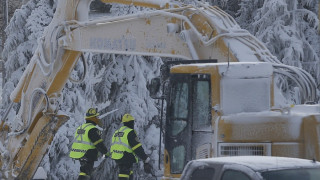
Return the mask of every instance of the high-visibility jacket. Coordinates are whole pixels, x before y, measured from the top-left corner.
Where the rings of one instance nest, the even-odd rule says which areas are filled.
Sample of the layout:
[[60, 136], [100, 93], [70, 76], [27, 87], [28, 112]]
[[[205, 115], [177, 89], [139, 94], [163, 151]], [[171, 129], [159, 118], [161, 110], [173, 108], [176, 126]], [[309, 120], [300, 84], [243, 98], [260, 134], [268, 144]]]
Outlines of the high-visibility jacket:
[[134, 130], [125, 126], [122, 126], [119, 130], [115, 131], [115, 132], [112, 138], [112, 142], [110, 151], [111, 153], [111, 158], [117, 160], [123, 158], [125, 152], [133, 154], [135, 156], [136, 162], [138, 162], [138, 158], [136, 156], [134, 152], [130, 146], [128, 140], [128, 135], [131, 131], [135, 131]]
[[96, 128], [96, 126], [91, 123], [86, 123], [78, 127], [75, 133], [75, 140], [72, 145], [72, 146], [69, 157], [76, 159], [82, 158], [89, 149], [94, 149], [96, 148], [89, 138], [88, 136], [88, 132], [93, 128]]

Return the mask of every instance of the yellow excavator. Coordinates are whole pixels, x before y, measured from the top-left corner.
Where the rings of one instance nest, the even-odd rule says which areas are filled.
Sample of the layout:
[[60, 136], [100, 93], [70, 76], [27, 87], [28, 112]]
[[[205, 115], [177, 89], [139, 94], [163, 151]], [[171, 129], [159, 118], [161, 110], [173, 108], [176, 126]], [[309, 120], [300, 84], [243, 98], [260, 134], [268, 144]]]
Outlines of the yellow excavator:
[[[187, 5], [178, 1], [162, 0], [100, 0], [105, 3], [117, 3], [154, 8], [150, 11], [125, 16], [100, 18], [95, 20], [88, 20], [89, 7], [92, 0], [59, 0], [52, 22], [45, 29], [43, 35], [38, 41], [38, 47], [15, 89], [10, 96], [12, 103], [22, 103], [19, 111], [14, 119], [6, 119], [12, 105], [8, 108], [0, 124], [0, 145], [1, 155], [0, 164], [2, 177], [9, 179], [32, 179], [56, 132], [69, 119], [58, 108], [62, 90], [79, 58], [86, 65], [86, 61], [82, 56], [82, 52], [89, 52], [169, 57], [186, 60], [217, 59], [217, 63], [197, 63], [171, 66], [171, 82], [180, 82], [168, 87], [170, 92], [166, 96], [171, 108], [168, 112], [166, 125], [171, 131], [166, 133], [165, 152], [165, 170], [164, 179], [172, 179], [179, 178], [184, 165], [190, 159], [216, 156], [249, 154], [278, 155], [319, 159], [320, 111], [318, 105], [299, 105], [303, 108], [313, 109], [303, 114], [290, 114], [292, 107], [273, 109], [275, 98], [273, 76], [277, 74], [286, 77], [297, 84], [301, 104], [317, 101], [315, 81], [309, 73], [301, 69], [281, 64], [279, 60], [268, 51], [264, 44], [238, 25], [232, 17], [217, 7], [201, 2], [196, 5]], [[246, 84], [251, 90], [247, 92], [244, 88], [243, 93], [262, 91], [262, 108], [248, 107], [241, 109], [243, 101], [248, 101], [231, 91], [233, 82], [240, 86]], [[191, 108], [195, 99], [187, 94], [188, 90], [202, 94], [201, 98], [207, 99], [205, 109], [196, 110]], [[233, 104], [229, 97], [234, 97], [235, 107], [228, 110], [228, 106]], [[207, 140], [201, 142], [193, 139], [201, 135]], [[178, 141], [183, 136], [189, 136], [188, 140]], [[204, 87], [196, 89], [195, 83]], [[196, 113], [203, 119], [197, 121]], [[300, 133], [290, 133], [292, 129]], [[193, 148], [187, 151], [186, 145]], [[276, 152], [291, 152], [286, 154]], [[272, 111], [272, 115], [265, 113]]]

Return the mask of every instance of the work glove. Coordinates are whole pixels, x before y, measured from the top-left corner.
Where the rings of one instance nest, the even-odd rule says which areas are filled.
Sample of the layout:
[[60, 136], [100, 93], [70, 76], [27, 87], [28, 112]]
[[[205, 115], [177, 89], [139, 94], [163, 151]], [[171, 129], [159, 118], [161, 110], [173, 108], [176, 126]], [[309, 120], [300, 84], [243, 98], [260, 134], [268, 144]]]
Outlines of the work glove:
[[110, 152], [108, 152], [102, 156], [103, 158], [108, 159], [106, 158], [110, 157]]
[[152, 173], [152, 170], [153, 168], [151, 164], [149, 164], [150, 158], [148, 157], [144, 162], [144, 169], [145, 173], [150, 174]]

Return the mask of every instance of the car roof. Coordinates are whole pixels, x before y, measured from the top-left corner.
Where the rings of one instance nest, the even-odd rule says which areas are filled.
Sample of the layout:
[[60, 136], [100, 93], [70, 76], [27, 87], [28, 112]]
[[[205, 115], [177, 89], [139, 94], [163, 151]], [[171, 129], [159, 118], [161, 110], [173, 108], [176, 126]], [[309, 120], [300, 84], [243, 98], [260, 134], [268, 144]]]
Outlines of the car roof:
[[280, 169], [288, 169], [304, 167], [313, 168], [317, 167], [320, 168], [320, 162], [304, 159], [295, 158], [267, 156], [234, 156], [232, 157], [221, 157], [204, 159], [194, 160], [196, 162], [205, 162], [209, 164], [228, 164], [241, 165], [246, 166], [256, 171], [263, 172], [261, 171]]

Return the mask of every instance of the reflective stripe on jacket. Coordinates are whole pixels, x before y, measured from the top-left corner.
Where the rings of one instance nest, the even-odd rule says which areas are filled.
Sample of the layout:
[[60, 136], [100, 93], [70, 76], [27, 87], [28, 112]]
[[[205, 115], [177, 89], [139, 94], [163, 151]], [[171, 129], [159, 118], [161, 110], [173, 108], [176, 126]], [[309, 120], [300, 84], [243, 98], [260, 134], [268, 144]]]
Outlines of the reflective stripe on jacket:
[[128, 134], [134, 130], [125, 126], [122, 126], [119, 130], [115, 131], [115, 132], [112, 138], [112, 142], [110, 151], [111, 153], [111, 158], [114, 159], [120, 159], [124, 156], [124, 152], [130, 153], [134, 155], [137, 163], [138, 161], [138, 160], [135, 154], [129, 144], [128, 139]]
[[93, 128], [96, 128], [96, 126], [91, 123], [86, 123], [78, 127], [75, 133], [75, 140], [72, 145], [72, 146], [69, 157], [76, 159], [82, 158], [89, 149], [94, 149], [96, 148], [89, 138], [88, 136], [88, 132]]

